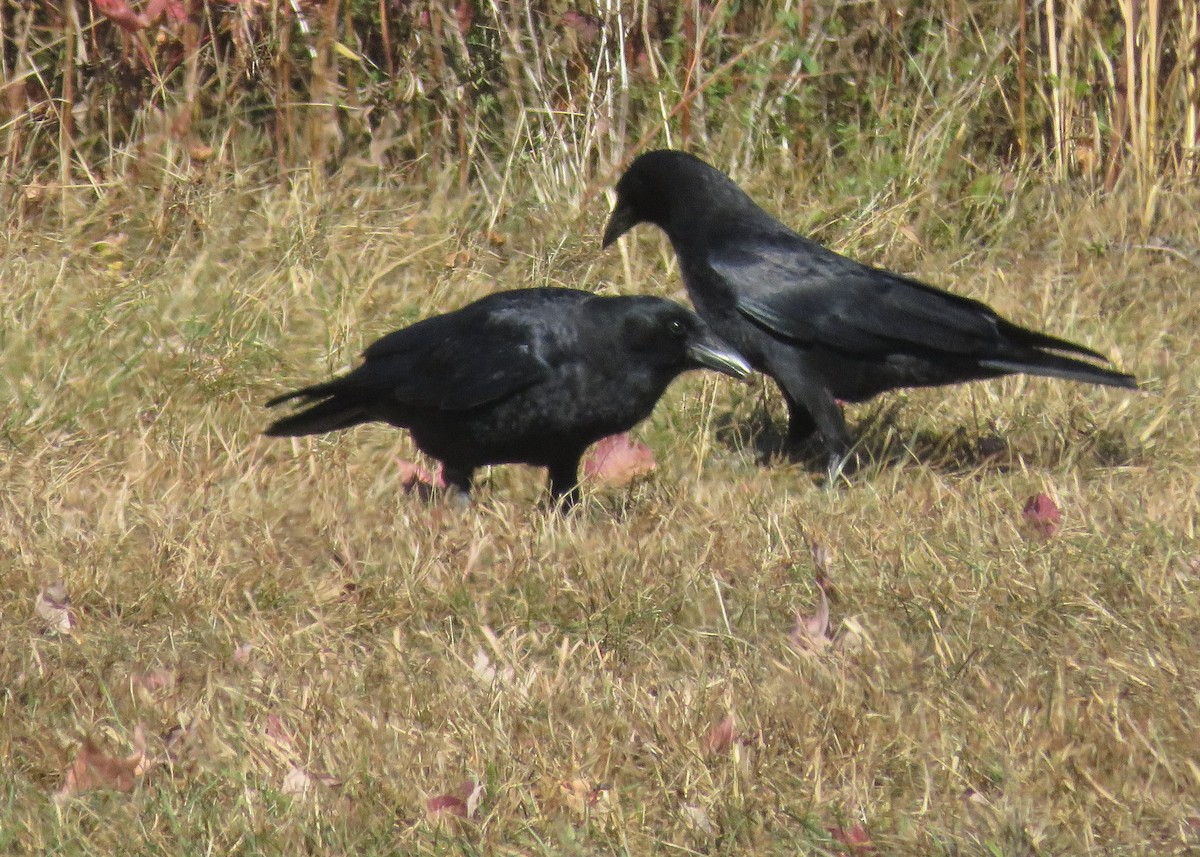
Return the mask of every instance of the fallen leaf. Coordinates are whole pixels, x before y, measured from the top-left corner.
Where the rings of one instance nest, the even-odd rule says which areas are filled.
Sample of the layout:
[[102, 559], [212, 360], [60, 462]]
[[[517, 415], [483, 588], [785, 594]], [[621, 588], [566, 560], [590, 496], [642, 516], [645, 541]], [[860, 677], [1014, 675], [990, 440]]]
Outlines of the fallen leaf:
[[440, 465], [434, 474], [418, 464], [402, 459], [397, 458], [396, 463], [400, 476], [402, 486], [406, 494], [415, 493], [423, 499], [430, 499], [435, 491], [448, 487], [443, 475], [443, 469]]
[[426, 802], [426, 810], [430, 817], [435, 819], [440, 816], [447, 815], [463, 818], [468, 818], [468, 808], [466, 803], [459, 795], [449, 794], [443, 794], [429, 798]]
[[136, 695], [145, 702], [156, 705], [155, 693], [161, 691], [171, 691], [177, 684], [177, 673], [167, 668], [143, 673], [136, 673], [131, 676], [130, 682]]
[[498, 669], [492, 662], [486, 652], [481, 647], [476, 653], [472, 667], [473, 671], [480, 680], [487, 684], [512, 684], [515, 677], [515, 669], [509, 665]]
[[646, 444], [634, 440], [627, 432], [602, 438], [590, 450], [584, 460], [583, 468], [586, 476], [604, 484], [615, 486], [625, 485], [654, 470], [656, 466], [654, 454]]
[[874, 853], [875, 849], [868, 833], [862, 823], [858, 823], [848, 830], [838, 827], [826, 828], [833, 840], [843, 846], [843, 850], [848, 853], [857, 855]]
[[581, 43], [590, 45], [599, 38], [603, 23], [599, 17], [572, 8], [564, 12], [560, 18], [560, 22], [563, 26], [576, 33]]
[[738, 737], [733, 716], [728, 714], [722, 721], [711, 728], [703, 740], [703, 746], [706, 752], [713, 755], [722, 754], [729, 750], [733, 743]]
[[789, 636], [790, 640], [798, 649], [810, 651], [824, 651], [831, 643], [830, 626], [829, 603], [824, 589], [819, 586], [820, 600], [816, 613], [811, 616], [806, 616], [798, 611], [796, 615], [795, 624]]
[[281, 794], [302, 798], [308, 796], [312, 791], [314, 786], [318, 784], [331, 787], [340, 785], [340, 780], [328, 775], [315, 774], [297, 766], [293, 766], [285, 776], [280, 789]]
[[295, 742], [293, 736], [283, 723], [282, 719], [275, 713], [267, 715], [264, 728], [264, 734], [278, 745], [285, 749], [289, 750], [293, 747]]
[[463, 790], [466, 795], [466, 800], [467, 818], [473, 818], [476, 816], [479, 804], [485, 794], [482, 782], [468, 781], [463, 786]]
[[161, 17], [175, 21], [187, 21], [187, 12], [182, 0], [149, 0], [145, 8], [145, 18], [152, 23], [158, 21]]
[[194, 160], [204, 162], [212, 158], [215, 152], [212, 146], [191, 139], [186, 145], [186, 149], [190, 158]]
[[426, 810], [431, 819], [436, 819], [440, 816], [451, 816], [466, 819], [472, 819], [476, 816], [479, 804], [484, 794], [483, 783], [468, 779], [460, 788], [458, 794], [450, 793], [443, 794], [428, 798], [426, 802]]
[[128, 32], [135, 33], [150, 26], [150, 20], [146, 15], [136, 12], [123, 0], [91, 0], [94, 7], [103, 15]]
[[70, 634], [76, 625], [71, 608], [71, 600], [65, 585], [62, 581], [56, 581], [45, 587], [39, 594], [35, 602], [35, 614], [46, 623], [47, 632], [53, 634]]
[[592, 787], [587, 780], [580, 778], [576, 778], [560, 782], [560, 788], [569, 807], [580, 814], [587, 813], [602, 814], [611, 811], [608, 789], [602, 786]]
[[64, 797], [95, 789], [109, 789], [124, 792], [131, 791], [145, 771], [146, 741], [142, 727], [139, 723], [135, 728], [132, 744], [135, 752], [124, 758], [113, 757], [101, 751], [89, 737], [84, 739], [71, 766], [67, 771], [63, 785], [57, 795]]
[[1029, 498], [1023, 509], [1023, 518], [1042, 538], [1049, 538], [1058, 530], [1061, 518], [1061, 513], [1058, 507], [1050, 497], [1042, 492], [1033, 497]]
[[474, 22], [475, 16], [471, 3], [466, 0], [460, 0], [455, 9], [455, 21], [461, 35], [466, 36], [472, 28]]
[[717, 831], [706, 811], [700, 807], [694, 804], [684, 804], [682, 808], [684, 817], [688, 823], [690, 827], [711, 837], [717, 837]]

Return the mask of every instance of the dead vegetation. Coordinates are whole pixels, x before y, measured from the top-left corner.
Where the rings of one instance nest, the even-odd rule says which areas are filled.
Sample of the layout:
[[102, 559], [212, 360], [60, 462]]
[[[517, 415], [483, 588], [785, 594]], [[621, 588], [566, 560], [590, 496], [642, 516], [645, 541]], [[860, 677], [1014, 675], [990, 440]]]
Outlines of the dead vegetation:
[[[515, 142], [537, 121], [566, 122], [565, 114], [510, 110], [504, 146], [424, 127], [427, 140], [467, 140], [466, 162], [450, 148], [374, 164], [350, 135], [322, 170], [299, 170], [250, 132], [208, 137], [220, 113], [200, 111], [190, 134], [214, 152], [88, 140], [77, 125], [64, 182], [50, 120], [10, 119], [5, 178], [10, 228], [0, 239], [0, 485], [0, 621], [9, 633], [0, 653], [0, 853], [484, 854], [739, 853], [964, 854], [1191, 853], [1200, 848], [1200, 643], [1200, 489], [1197, 268], [1200, 198], [1187, 180], [1186, 107], [1159, 97], [1155, 157], [1138, 173], [1132, 136], [1115, 143], [1103, 118], [1092, 172], [1052, 143], [1037, 62], [1049, 6], [1028, 8], [1025, 152], [972, 144], [985, 96], [1018, 106], [1014, 88], [988, 94], [975, 76], [931, 75], [985, 32], [960, 4], [946, 7], [939, 51], [911, 51], [894, 75], [871, 75], [876, 133], [824, 125], [812, 102], [775, 126], [776, 90], [729, 78], [740, 50], [777, 69], [786, 43], [747, 23], [726, 40], [697, 29], [690, 79], [653, 50], [660, 78], [627, 96], [662, 108], [638, 113], [590, 149]], [[635, 437], [653, 448], [657, 466], [626, 488], [594, 487], [577, 515], [559, 520], [541, 508], [542, 474], [497, 467], [465, 514], [403, 492], [415, 454], [404, 435], [378, 427], [295, 444], [261, 438], [264, 399], [320, 371], [336, 372], [377, 334], [497, 289], [540, 283], [678, 296], [670, 248], [650, 229], [604, 255], [598, 249], [608, 171], [644, 132], [703, 148], [772, 212], [844, 252], [917, 275], [1108, 353], [1146, 383], [1138, 396], [1030, 378], [892, 395], [850, 413], [878, 466], [830, 493], [800, 466], [762, 463], [783, 414], [773, 390], [695, 375], [679, 381]], [[786, 4], [812, 42], [830, 46], [831, 12]], [[589, 77], [588, 103], [620, 105], [619, 65]], [[914, 25], [873, 5], [839, 14], [879, 14], [876, 40]], [[1062, 115], [1108, 117], [1099, 98], [1061, 102]], [[1189, 9], [1162, 6], [1158, 39], [1165, 45]], [[82, 3], [64, 4], [88, 38], [107, 39]], [[750, 135], [729, 119], [745, 107], [764, 119]], [[516, 5], [474, 5], [479, 28]], [[285, 21], [289, 5], [244, 4]], [[193, 3], [215, 22], [233, 7]], [[830, 88], [847, 82], [821, 52]], [[394, 65], [402, 38], [431, 38], [390, 30]], [[147, 102], [175, 108], [165, 84]], [[1097, 54], [1062, 48], [1059, 63]], [[1114, 148], [1122, 167], [1104, 190]], [[1071, 39], [1094, 38], [1078, 18]]]

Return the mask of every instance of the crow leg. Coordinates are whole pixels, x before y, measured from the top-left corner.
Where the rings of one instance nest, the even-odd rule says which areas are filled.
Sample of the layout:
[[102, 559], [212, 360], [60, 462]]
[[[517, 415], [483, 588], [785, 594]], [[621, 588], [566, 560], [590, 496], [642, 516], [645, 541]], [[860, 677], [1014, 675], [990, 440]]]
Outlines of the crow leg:
[[449, 493], [463, 506], [470, 504], [470, 495], [474, 472], [474, 468], [468, 467], [462, 468], [443, 465], [442, 477], [446, 484]]
[[793, 451], [798, 451], [808, 442], [817, 431], [817, 425], [812, 415], [805, 406], [794, 399], [784, 390], [784, 396], [788, 410], [788, 429], [786, 442], [789, 449]]
[[814, 432], [819, 435], [827, 460], [827, 476], [831, 484], [842, 474], [852, 443], [842, 412], [831, 391], [813, 380], [806, 378], [798, 368], [789, 367], [787, 371], [776, 374], [776, 379], [783, 391], [789, 410], [789, 445], [808, 439]]
[[582, 452], [571, 457], [563, 459], [549, 466], [550, 492], [553, 505], [557, 510], [568, 511], [574, 507], [580, 498], [580, 490], [578, 484], [578, 467]]

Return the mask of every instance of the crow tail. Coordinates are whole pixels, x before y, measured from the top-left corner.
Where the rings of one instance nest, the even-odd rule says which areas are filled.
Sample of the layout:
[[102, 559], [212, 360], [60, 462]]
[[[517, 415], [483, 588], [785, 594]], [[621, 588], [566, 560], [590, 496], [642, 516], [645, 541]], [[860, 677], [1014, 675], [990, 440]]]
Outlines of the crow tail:
[[294, 437], [323, 433], [351, 427], [373, 419], [362, 406], [343, 394], [339, 381], [315, 385], [278, 396], [267, 402], [267, 407], [273, 407], [288, 401], [299, 399], [315, 403], [296, 413], [273, 422], [263, 433], [269, 437]]
[[[1084, 361], [1062, 355], [1040, 351], [1035, 351], [1025, 356], [1008, 359], [1000, 358], [980, 360], [980, 366], [1007, 373], [1021, 373], [1131, 389], [1138, 389], [1136, 378], [1131, 375], [1091, 364]], [[1084, 353], [1092, 353], [1080, 347], [1076, 348]]]

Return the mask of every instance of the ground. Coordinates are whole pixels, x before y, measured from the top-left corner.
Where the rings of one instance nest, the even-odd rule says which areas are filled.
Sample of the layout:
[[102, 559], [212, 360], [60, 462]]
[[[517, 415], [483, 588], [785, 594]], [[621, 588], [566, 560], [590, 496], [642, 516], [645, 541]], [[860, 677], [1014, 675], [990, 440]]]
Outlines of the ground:
[[[500, 288], [548, 284], [683, 298], [669, 245], [649, 227], [602, 253], [605, 196], [534, 199], [512, 178], [505, 202], [450, 181], [392, 182], [354, 173], [327, 183], [189, 185], [167, 204], [132, 188], [55, 226], [49, 212], [0, 238], [0, 390], [8, 403], [0, 439], [0, 559], [6, 569], [0, 616], [8, 640], [0, 651], [0, 852], [35, 854], [823, 854], [1200, 854], [1200, 446], [1198, 255], [1200, 196], [1196, 190], [1098, 193], [1026, 178], [974, 228], [946, 228], [945, 199], [840, 197], [836, 183], [806, 187], [784, 156], [737, 174], [766, 208], [840, 250], [988, 302], [1013, 320], [1088, 344], [1143, 381], [1139, 394], [1028, 377], [888, 395], [848, 413], [875, 465], [830, 491], [814, 469], [770, 457], [784, 414], [773, 387], [696, 373], [677, 382], [636, 435], [656, 452], [657, 470], [629, 487], [590, 486], [583, 507], [565, 519], [547, 512], [542, 471], [491, 468], [467, 511], [403, 492], [404, 463], [419, 459], [404, 433], [377, 426], [299, 442], [262, 438], [270, 396], [342, 369], [377, 335]], [[1025, 502], [1042, 493], [1062, 514], [1057, 528], [1026, 519]], [[827, 634], [818, 618], [825, 591], [831, 617]]]

